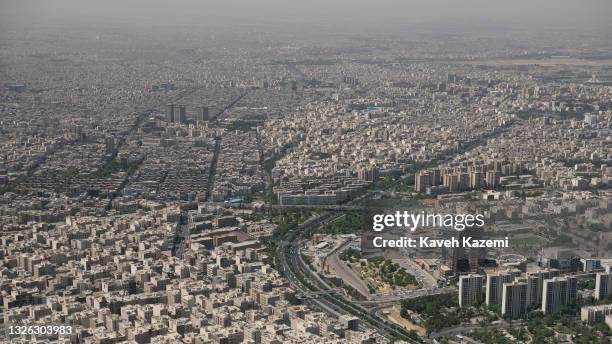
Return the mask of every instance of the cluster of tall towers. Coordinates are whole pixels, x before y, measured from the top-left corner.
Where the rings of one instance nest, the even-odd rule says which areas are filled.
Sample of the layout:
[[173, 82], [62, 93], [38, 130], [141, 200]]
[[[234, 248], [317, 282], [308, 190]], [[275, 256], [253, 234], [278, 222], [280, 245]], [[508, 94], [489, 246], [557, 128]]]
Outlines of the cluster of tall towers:
[[443, 169], [437, 169], [437, 168], [421, 170], [415, 174], [415, 191], [421, 193], [432, 192], [435, 190], [453, 193], [462, 191], [475, 190], [487, 187], [492, 189], [499, 186], [501, 177], [522, 173], [525, 169], [523, 165], [516, 163], [508, 163], [500, 161], [490, 161], [492, 162], [475, 165], [450, 167]]
[[483, 284], [486, 280], [486, 287], [484, 291], [486, 304], [490, 306], [496, 304], [501, 305], [501, 315], [511, 318], [518, 318], [525, 317], [531, 308], [540, 308], [544, 314], [553, 313], [563, 306], [571, 303], [576, 299], [577, 291], [577, 279], [571, 276], [559, 277], [560, 270], [545, 270], [523, 274], [519, 270], [483, 275], [472, 274], [461, 276], [459, 280], [459, 303], [461, 307], [477, 305], [483, 301]]
[[[174, 104], [169, 104], [169, 107], [166, 119], [168, 123], [187, 123], [187, 117], [186, 106], [182, 105], [177, 106]], [[207, 106], [203, 106], [199, 108], [199, 111], [193, 114], [193, 120], [196, 122], [205, 122], [209, 120], [209, 110]], [[178, 107], [178, 112], [176, 111]]]

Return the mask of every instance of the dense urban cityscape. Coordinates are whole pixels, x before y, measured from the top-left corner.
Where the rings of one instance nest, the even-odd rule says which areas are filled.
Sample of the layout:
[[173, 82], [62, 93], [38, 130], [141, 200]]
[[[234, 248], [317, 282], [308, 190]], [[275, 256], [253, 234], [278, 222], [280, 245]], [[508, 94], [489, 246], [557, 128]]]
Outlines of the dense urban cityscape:
[[[475, 30], [463, 35], [441, 28], [350, 31], [301, 26], [152, 26], [116, 27], [79, 24], [78, 28], [38, 25], [4, 27], [0, 38], [0, 342], [15, 343], [361, 343], [612, 343], [612, 37], [608, 34], [516, 30], [506, 34]], [[373, 243], [372, 214], [401, 211], [419, 214], [478, 214], [485, 224], [449, 232], [442, 223], [407, 234], [428, 236], [432, 243], [450, 238], [508, 238], [508, 247], [434, 247], [378, 249]], [[391, 227], [384, 241], [406, 231]]]

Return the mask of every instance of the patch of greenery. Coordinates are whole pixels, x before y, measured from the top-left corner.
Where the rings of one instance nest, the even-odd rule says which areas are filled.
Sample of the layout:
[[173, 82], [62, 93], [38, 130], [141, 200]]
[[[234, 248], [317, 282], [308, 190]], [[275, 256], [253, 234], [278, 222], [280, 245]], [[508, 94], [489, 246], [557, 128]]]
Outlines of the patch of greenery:
[[579, 290], [590, 289], [595, 289], [596, 285], [596, 283], [595, 278], [589, 278], [581, 280], [578, 283], [578, 288]]
[[0, 187], [0, 195], [8, 192], [17, 193], [23, 193], [27, 190], [23, 187], [23, 184], [27, 182], [28, 178], [27, 176], [23, 175], [22, 175], [10, 180], [8, 184], [5, 186]]
[[265, 219], [269, 217], [266, 215], [267, 214], [254, 212], [254, 213], [247, 214], [249, 213], [242, 214], [239, 216], [245, 220], [250, 221], [257, 222]]
[[602, 223], [592, 222], [593, 223], [589, 223], [588, 227], [590, 231], [595, 232], [605, 232], [609, 231], [607, 229]]
[[337, 219], [320, 227], [318, 231], [320, 233], [332, 235], [345, 234], [357, 233], [361, 232], [363, 227], [364, 217], [362, 213], [354, 212], [349, 212], [344, 216]]
[[[273, 232], [271, 238], [263, 242], [266, 245], [268, 254], [271, 260], [270, 264], [273, 268], [282, 273], [282, 270], [279, 259], [276, 253], [278, 247], [277, 243], [283, 240], [291, 228], [295, 227], [300, 223], [304, 222], [310, 217], [312, 213], [308, 211], [293, 211], [289, 212], [284, 212], [272, 220], [279, 225], [277, 227]], [[287, 251], [288, 247], [286, 247]]]
[[400, 313], [403, 318], [409, 318], [409, 311], [417, 313], [422, 317], [424, 321], [423, 325], [429, 332], [439, 330], [448, 327], [459, 325], [462, 321], [455, 310], [459, 308], [457, 295], [449, 294], [442, 295], [432, 295], [403, 300], [401, 304], [401, 309]]
[[363, 295], [358, 291], [348, 284], [344, 283], [341, 278], [331, 278], [333, 279], [329, 279], [329, 281], [333, 286], [343, 288], [351, 298], [361, 301], [366, 300], [366, 297]]
[[415, 298], [402, 300], [401, 305], [401, 313], [404, 318], [406, 313], [409, 310], [420, 314], [425, 317], [430, 317], [438, 315], [442, 308], [455, 307], [459, 307], [457, 295], [449, 294], [443, 294], [439, 295], [431, 295]]
[[484, 317], [484, 323], [489, 323], [500, 318], [495, 313], [485, 307], [466, 307], [460, 308], [458, 304], [458, 294], [453, 294], [429, 295], [411, 299], [402, 300], [400, 315], [405, 318], [409, 318], [409, 311], [418, 313], [423, 320], [421, 325], [425, 327], [429, 333], [464, 323], [475, 317]]
[[[548, 344], [558, 343], [559, 339], [555, 335], [571, 335], [573, 339], [573, 343], [608, 343], [607, 339], [612, 333], [605, 323], [601, 323], [590, 326], [581, 321], [579, 315], [579, 310], [584, 306], [598, 304], [600, 302], [591, 298], [585, 299], [580, 298], [574, 303], [565, 305], [552, 314], [545, 315], [538, 309], [530, 311], [526, 324], [509, 327], [502, 329], [491, 327], [476, 330], [470, 334], [475, 339], [483, 343], [490, 343], [494, 344], [501, 343], [527, 342]], [[609, 303], [611, 300], [603, 300], [602, 303]]]
[[235, 120], [230, 123], [226, 128], [230, 131], [236, 131], [236, 130], [244, 132], [255, 130], [253, 129], [262, 123], [261, 122], [253, 120]]
[[401, 267], [396, 263], [393, 263], [391, 260], [385, 259], [383, 260], [371, 260], [368, 264], [368, 270], [375, 270], [379, 278], [384, 282], [388, 284], [392, 287], [398, 286], [403, 287], [410, 285], [418, 285], [418, 282], [414, 276], [406, 271], [405, 268]]

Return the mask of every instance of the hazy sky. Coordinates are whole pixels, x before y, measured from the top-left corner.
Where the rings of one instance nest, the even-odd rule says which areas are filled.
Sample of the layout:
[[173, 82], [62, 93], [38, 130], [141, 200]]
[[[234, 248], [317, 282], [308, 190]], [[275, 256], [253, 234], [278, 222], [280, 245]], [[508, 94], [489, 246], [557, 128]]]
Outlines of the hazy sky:
[[21, 24], [33, 25], [60, 24], [102, 24], [113, 25], [130, 23], [140, 25], [169, 25], [201, 23], [244, 24], [273, 22], [280, 23], [292, 22], [301, 23], [341, 23], [347, 27], [363, 25], [373, 26], [377, 25], [448, 24], [470, 24], [495, 27], [499, 26], [516, 27], [583, 29], [597, 28], [600, 33], [609, 35], [612, 28], [612, 0], [375, 0], [165, 0], [0, 0], [0, 19], [7, 25], [15, 27]]

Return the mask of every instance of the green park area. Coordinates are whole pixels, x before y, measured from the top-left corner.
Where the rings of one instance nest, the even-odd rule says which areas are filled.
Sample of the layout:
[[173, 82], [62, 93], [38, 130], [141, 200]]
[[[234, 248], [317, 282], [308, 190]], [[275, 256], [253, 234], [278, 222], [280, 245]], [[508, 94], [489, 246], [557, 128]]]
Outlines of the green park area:
[[394, 289], [398, 287], [417, 286], [419, 283], [413, 275], [407, 272], [405, 268], [401, 267], [396, 263], [393, 263], [391, 260], [380, 257], [376, 257], [368, 260], [362, 267], [362, 273], [370, 280], [377, 282], [379, 289], [383, 289], [387, 287]]

